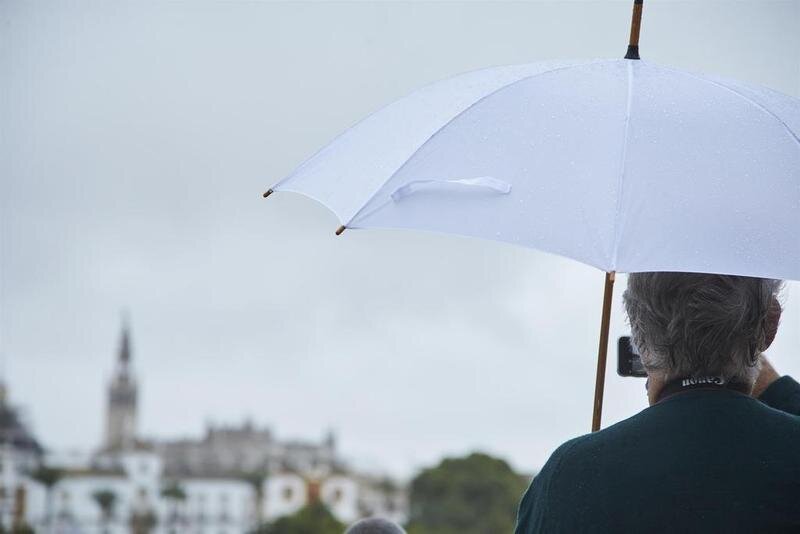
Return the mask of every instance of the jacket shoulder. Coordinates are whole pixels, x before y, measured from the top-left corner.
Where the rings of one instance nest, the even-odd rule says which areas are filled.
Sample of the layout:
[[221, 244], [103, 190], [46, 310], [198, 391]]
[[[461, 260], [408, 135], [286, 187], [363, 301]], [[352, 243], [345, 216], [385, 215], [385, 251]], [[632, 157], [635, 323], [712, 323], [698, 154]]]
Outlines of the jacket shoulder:
[[518, 510], [515, 534], [522, 534], [557, 531], [561, 528], [553, 522], [558, 522], [562, 516], [557, 510], [560, 504], [560, 499], [551, 499], [552, 485], [559, 480], [559, 473], [564, 463], [569, 463], [572, 456], [572, 451], [592, 435], [584, 435], [565, 442], [554, 451], [541, 470], [533, 479], [521, 501]]

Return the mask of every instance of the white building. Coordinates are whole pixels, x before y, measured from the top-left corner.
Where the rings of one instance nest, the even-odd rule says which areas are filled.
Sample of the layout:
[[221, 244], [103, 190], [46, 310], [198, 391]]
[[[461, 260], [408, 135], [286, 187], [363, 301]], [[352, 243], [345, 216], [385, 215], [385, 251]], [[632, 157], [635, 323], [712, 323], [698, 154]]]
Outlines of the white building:
[[28, 430], [19, 411], [8, 403], [6, 386], [0, 382], [0, 527], [6, 531], [23, 523], [30, 499], [28, 483], [28, 475], [39, 466], [43, 452], [42, 448]]
[[[0, 490], [0, 514], [4, 527], [23, 520], [40, 533], [193, 533], [233, 534], [247, 532], [261, 523], [294, 513], [315, 499], [325, 504], [339, 521], [346, 523], [375, 513], [403, 523], [407, 505], [403, 489], [375, 478], [352, 472], [337, 455], [335, 438], [331, 433], [318, 443], [276, 440], [271, 431], [246, 423], [240, 426], [209, 426], [203, 438], [166, 441], [142, 440], [137, 432], [137, 384], [132, 367], [130, 330], [125, 325], [109, 389], [104, 440], [98, 452], [86, 455], [47, 455], [43, 464], [58, 469], [59, 477], [48, 486], [28, 475], [42, 460], [41, 448], [27, 433], [15, 432], [28, 438], [14, 442], [26, 445], [13, 449], [16, 475], [2, 478], [2, 488], [19, 488], [19, 503], [4, 507]], [[0, 443], [1, 476], [6, 477], [8, 446]]]

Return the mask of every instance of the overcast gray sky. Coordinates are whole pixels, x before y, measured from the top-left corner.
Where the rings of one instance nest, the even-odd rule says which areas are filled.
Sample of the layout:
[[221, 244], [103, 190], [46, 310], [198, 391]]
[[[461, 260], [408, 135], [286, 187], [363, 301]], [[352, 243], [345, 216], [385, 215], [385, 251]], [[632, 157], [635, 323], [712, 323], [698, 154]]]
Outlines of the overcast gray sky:
[[[200, 434], [205, 421], [238, 422], [248, 416], [284, 437], [319, 438], [328, 427], [336, 430], [347, 457], [404, 475], [445, 455], [483, 449], [508, 458], [518, 470], [535, 471], [561, 441], [589, 430], [603, 273], [571, 261], [513, 246], [452, 237], [390, 231], [349, 231], [335, 238], [336, 218], [315, 202], [287, 193], [263, 201], [259, 194], [332, 137], [369, 112], [425, 83], [479, 67], [554, 58], [619, 57], [625, 53], [631, 2], [308, 3], [236, 2], [4, 2], [0, 3], [0, 207], [2, 211], [0, 351], [13, 402], [24, 406], [40, 439], [53, 449], [90, 448], [100, 443], [106, 387], [118, 341], [121, 310], [129, 310], [133, 326], [134, 364], [141, 381], [140, 424], [143, 435], [165, 437]], [[799, 96], [800, 83], [800, 2], [687, 2], [648, 0], [644, 9], [641, 56], [655, 62], [737, 78]], [[800, 376], [800, 288], [789, 285], [784, 323], [771, 355], [780, 369]], [[604, 423], [615, 422], [645, 407], [644, 381], [617, 377], [609, 365]], [[612, 339], [626, 332], [620, 297], [623, 276], [614, 302]]]

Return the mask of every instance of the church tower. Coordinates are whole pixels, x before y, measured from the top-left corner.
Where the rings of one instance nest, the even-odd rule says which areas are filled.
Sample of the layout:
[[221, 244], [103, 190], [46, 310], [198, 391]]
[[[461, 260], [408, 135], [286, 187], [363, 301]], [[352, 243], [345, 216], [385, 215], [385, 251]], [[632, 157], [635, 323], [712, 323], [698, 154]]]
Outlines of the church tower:
[[118, 355], [113, 376], [109, 385], [106, 425], [105, 446], [106, 450], [115, 450], [131, 448], [135, 445], [136, 433], [136, 412], [137, 386], [131, 370], [131, 348], [130, 333], [127, 320], [123, 325]]

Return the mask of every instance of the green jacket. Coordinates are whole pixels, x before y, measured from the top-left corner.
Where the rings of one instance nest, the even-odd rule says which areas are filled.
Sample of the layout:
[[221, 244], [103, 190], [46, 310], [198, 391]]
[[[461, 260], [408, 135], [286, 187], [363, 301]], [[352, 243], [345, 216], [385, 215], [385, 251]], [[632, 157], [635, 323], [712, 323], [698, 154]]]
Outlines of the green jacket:
[[570, 440], [557, 449], [531, 484], [520, 504], [516, 532], [520, 534], [536, 533], [633, 532], [800, 532], [800, 385], [787, 375], [773, 383], [758, 400], [729, 389], [695, 389], [670, 396], [630, 418], [601, 431]]

